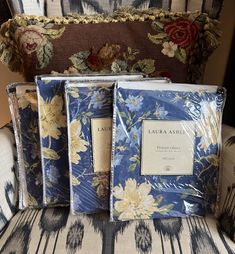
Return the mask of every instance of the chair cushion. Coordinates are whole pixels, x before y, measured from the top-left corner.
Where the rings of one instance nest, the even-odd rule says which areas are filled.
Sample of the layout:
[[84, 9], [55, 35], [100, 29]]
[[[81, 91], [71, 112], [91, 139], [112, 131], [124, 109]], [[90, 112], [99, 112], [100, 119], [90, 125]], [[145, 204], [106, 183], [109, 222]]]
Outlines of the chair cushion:
[[16, 172], [16, 160], [15, 162], [16, 154], [15, 145], [13, 132], [11, 124], [10, 124], [0, 129], [0, 233], [3, 228], [17, 211], [18, 199], [18, 188]]
[[156, 220], [110, 223], [108, 214], [99, 214], [87, 216], [74, 216], [69, 214], [68, 208], [49, 208], [42, 210], [29, 209], [18, 213], [11, 221], [9, 225], [0, 239], [0, 252], [5, 254], [12, 253], [73, 253], [71, 254], [80, 253], [86, 254], [95, 253], [119, 254], [128, 253], [132, 254], [175, 253], [208, 253], [212, 254], [225, 253], [235, 253], [235, 244], [223, 234], [217, 226], [216, 220], [210, 217], [204, 218], [193, 217], [185, 219], [176, 218], [174, 219]]
[[229, 235], [231, 239], [235, 242], [235, 128], [225, 125], [224, 124], [222, 135], [223, 140], [222, 163], [221, 179], [222, 179], [221, 185], [220, 206], [220, 210], [221, 214], [219, 219], [221, 228]]

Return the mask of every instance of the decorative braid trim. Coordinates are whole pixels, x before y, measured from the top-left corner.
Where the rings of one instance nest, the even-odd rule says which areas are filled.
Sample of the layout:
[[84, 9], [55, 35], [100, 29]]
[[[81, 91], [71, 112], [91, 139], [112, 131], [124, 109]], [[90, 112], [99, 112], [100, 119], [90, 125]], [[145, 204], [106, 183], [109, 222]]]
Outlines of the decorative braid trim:
[[[149, 20], [153, 21], [160, 18], [177, 17], [190, 16], [190, 15], [194, 16], [198, 16], [200, 14], [199, 11], [191, 12], [173, 12], [165, 11], [160, 9], [152, 8], [144, 10], [140, 10], [131, 8], [121, 8], [112, 14], [108, 15], [103, 14], [91, 15], [71, 14], [64, 17], [57, 17], [49, 18], [44, 16], [24, 15], [17, 15], [14, 19], [22, 19], [26, 21], [31, 20], [42, 22], [58, 24], [87, 24], [91, 23], [95, 24], [102, 23], [112, 23], [132, 21], [141, 21], [143, 22]], [[210, 19], [207, 14], [205, 14], [208, 18], [208, 22]], [[7, 21], [11, 23], [11, 20]]]

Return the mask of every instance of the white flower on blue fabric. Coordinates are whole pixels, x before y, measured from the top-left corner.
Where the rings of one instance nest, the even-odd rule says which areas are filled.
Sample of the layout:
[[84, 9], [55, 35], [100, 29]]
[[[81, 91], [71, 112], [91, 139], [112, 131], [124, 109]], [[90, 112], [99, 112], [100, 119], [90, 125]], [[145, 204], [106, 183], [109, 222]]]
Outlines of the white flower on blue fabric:
[[139, 145], [140, 141], [141, 129], [139, 128], [138, 130], [136, 126], [135, 126], [131, 128], [130, 135], [130, 142], [131, 142], [130, 144], [132, 147], [138, 145]]
[[121, 164], [121, 161], [123, 157], [123, 155], [117, 154], [115, 155], [114, 166], [117, 166]]
[[142, 104], [143, 98], [142, 96], [135, 96], [137, 97], [130, 95], [129, 95], [127, 99], [125, 101], [127, 107], [128, 107], [130, 111], [138, 111], [141, 107], [143, 103]]
[[206, 116], [204, 117], [209, 117], [213, 115], [214, 113], [215, 111], [216, 113], [217, 106], [216, 101], [207, 101], [205, 100], [200, 102], [201, 110], [201, 115]]
[[104, 91], [94, 91], [92, 97], [91, 95], [91, 99], [90, 104], [93, 105], [94, 108], [97, 109], [101, 109], [104, 104], [106, 100], [106, 96]]
[[75, 193], [73, 195], [73, 206], [75, 210], [79, 208], [81, 205], [82, 204], [79, 194]]
[[168, 111], [166, 110], [165, 109], [162, 105], [162, 108], [157, 102], [156, 105], [156, 110], [154, 114], [157, 118], [161, 119], [165, 118], [168, 114]]
[[123, 141], [124, 141], [125, 137], [126, 137], [126, 133], [125, 132], [122, 125], [120, 124], [119, 124], [116, 129], [116, 134], [115, 138], [116, 142]]
[[46, 170], [47, 172], [47, 176], [50, 182], [54, 184], [58, 184], [59, 172], [57, 168], [53, 165], [52, 165]]

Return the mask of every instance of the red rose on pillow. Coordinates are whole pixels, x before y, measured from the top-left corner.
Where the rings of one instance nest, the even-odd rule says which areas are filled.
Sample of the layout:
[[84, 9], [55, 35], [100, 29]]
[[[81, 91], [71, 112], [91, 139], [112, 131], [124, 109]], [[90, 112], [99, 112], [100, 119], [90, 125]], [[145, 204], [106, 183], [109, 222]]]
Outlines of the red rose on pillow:
[[165, 33], [167, 33], [170, 38], [171, 41], [180, 46], [184, 48], [186, 48], [191, 45], [192, 41], [194, 41], [196, 38], [198, 34], [198, 26], [190, 20], [182, 18], [177, 19], [177, 20], [165, 23], [164, 28]]

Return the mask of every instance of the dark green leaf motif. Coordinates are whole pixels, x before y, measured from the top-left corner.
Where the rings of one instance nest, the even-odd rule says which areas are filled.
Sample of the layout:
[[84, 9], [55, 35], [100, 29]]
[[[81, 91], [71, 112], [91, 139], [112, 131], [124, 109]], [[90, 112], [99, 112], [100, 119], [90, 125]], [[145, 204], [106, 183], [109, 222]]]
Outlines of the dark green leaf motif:
[[43, 47], [39, 48], [37, 52], [37, 56], [39, 64], [39, 69], [42, 69], [46, 67], [49, 63], [53, 55], [53, 46], [51, 42], [49, 40]]

